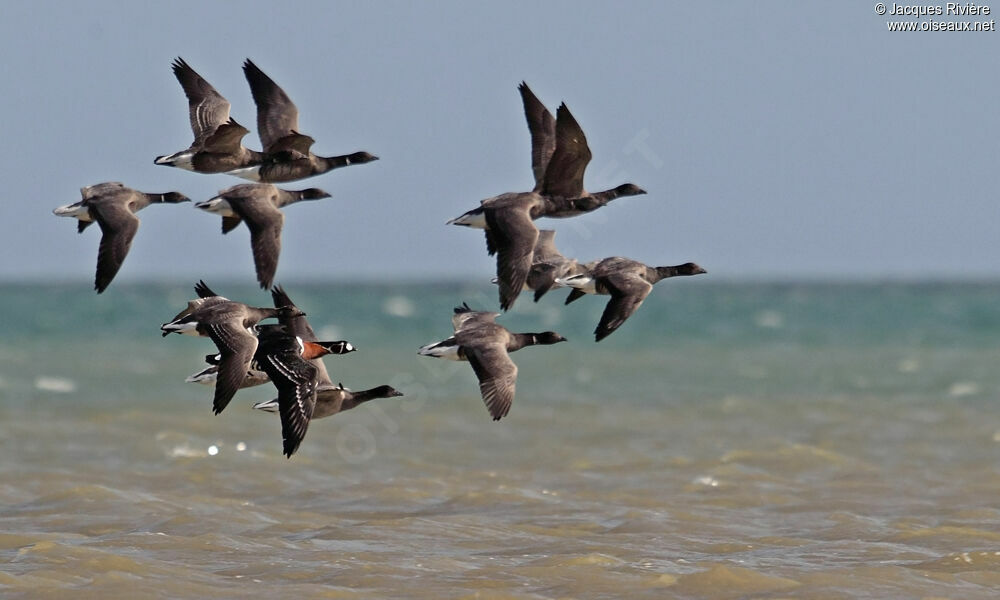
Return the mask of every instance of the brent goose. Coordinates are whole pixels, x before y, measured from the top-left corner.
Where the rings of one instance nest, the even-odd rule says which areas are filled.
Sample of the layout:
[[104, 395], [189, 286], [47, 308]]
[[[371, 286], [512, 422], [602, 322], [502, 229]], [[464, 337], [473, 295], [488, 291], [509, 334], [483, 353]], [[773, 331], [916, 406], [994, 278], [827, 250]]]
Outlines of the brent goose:
[[[552, 288], [563, 286], [556, 280], [581, 273], [594, 264], [580, 265], [576, 259], [567, 258], [556, 249], [554, 242], [555, 230], [540, 230], [532, 255], [532, 264], [528, 274], [522, 291], [534, 291], [534, 301], [536, 302]], [[491, 283], [497, 284], [500, 279], [494, 278]]]
[[260, 320], [267, 318], [288, 318], [303, 314], [301, 310], [293, 307], [270, 308], [250, 306], [214, 295], [221, 300], [202, 299], [203, 303], [193, 306], [190, 302], [187, 308], [171, 321], [162, 325], [161, 330], [165, 335], [172, 333], [210, 337], [219, 351], [218, 372], [213, 402], [213, 410], [217, 415], [226, 407], [245, 379], [258, 345], [258, 339], [253, 328]]
[[220, 173], [261, 163], [265, 156], [261, 153], [242, 147], [241, 140], [249, 131], [230, 117], [230, 103], [179, 56], [172, 64], [172, 68], [188, 99], [190, 124], [194, 135], [194, 140], [189, 148], [170, 155], [160, 156], [153, 160], [155, 164], [175, 167], [200, 173]]
[[[535, 217], [566, 218], [592, 211], [619, 197], [646, 194], [644, 190], [632, 183], [623, 184], [611, 189], [591, 194], [585, 191], [583, 185], [584, 172], [592, 156], [583, 131], [564, 102], [559, 106], [556, 119], [524, 83], [519, 86], [531, 138], [532, 154], [532, 167], [535, 183], [533, 192], [557, 201], [547, 205]], [[482, 200], [481, 205], [446, 223], [483, 229], [488, 227], [485, 218], [483, 204], [493, 199]]]
[[362, 151], [340, 156], [321, 157], [310, 152], [314, 139], [299, 132], [297, 107], [280, 87], [250, 60], [246, 59], [243, 69], [257, 107], [257, 119], [258, 131], [265, 156], [264, 163], [228, 171], [233, 175], [254, 181], [269, 182], [285, 182], [298, 180], [320, 174], [336, 168], [379, 160], [375, 155]]
[[[308, 342], [316, 342], [326, 349], [322, 354], [345, 354], [356, 351], [356, 347], [348, 341], [320, 342], [304, 314], [293, 316], [278, 316], [279, 323], [289, 334], [297, 336]], [[220, 355], [206, 355], [205, 360], [210, 366], [186, 378], [185, 382], [214, 385], [217, 377]], [[266, 373], [254, 368], [253, 361], [240, 387], [241, 389], [266, 383], [270, 380]], [[271, 290], [274, 308], [286, 307], [298, 308], [280, 285]], [[310, 360], [319, 372], [320, 386], [332, 386], [328, 373], [322, 360], [317, 357]], [[196, 290], [199, 294], [206, 293], [211, 296], [215, 296], [203, 282], [199, 282], [201, 289], [196, 285]], [[260, 347], [255, 355], [255, 361], [259, 360]]]
[[160, 203], [179, 203], [191, 200], [179, 192], [157, 193], [145, 193], [129, 188], [118, 182], [106, 182], [81, 188], [81, 201], [54, 209], [53, 213], [58, 216], [78, 218], [78, 232], [82, 233], [94, 220], [98, 223], [103, 233], [99, 248], [94, 289], [101, 294], [112, 281], [127, 255], [140, 223], [135, 213], [151, 204]]
[[280, 208], [299, 201], [329, 198], [330, 194], [318, 188], [310, 188], [302, 190], [284, 190], [268, 183], [240, 184], [224, 190], [210, 200], [196, 203], [195, 207], [222, 216], [222, 234], [228, 233], [245, 220], [250, 231], [253, 255], [258, 281], [263, 289], [269, 288], [274, 278], [280, 253], [281, 233], [284, 217]]
[[507, 415], [514, 397], [517, 372], [517, 367], [508, 354], [527, 346], [553, 344], [567, 340], [557, 333], [550, 331], [539, 333], [514, 333], [495, 323], [495, 318], [501, 313], [472, 311], [466, 304], [454, 309], [453, 324], [456, 333], [446, 340], [421, 347], [417, 354], [453, 360], [464, 360], [470, 363], [480, 383], [480, 391], [487, 408], [495, 421]]
[[[312, 415], [312, 420], [328, 417], [353, 408], [369, 400], [404, 396], [401, 392], [387, 385], [382, 385], [371, 389], [354, 392], [340, 383], [334, 387], [332, 384], [325, 386], [321, 384], [317, 389], [314, 409]], [[254, 404], [253, 408], [271, 412], [278, 412], [279, 398]]]
[[638, 308], [651, 291], [654, 284], [665, 278], [677, 276], [687, 276], [708, 273], [705, 269], [694, 263], [671, 266], [651, 267], [637, 261], [620, 257], [609, 257], [598, 262], [587, 272], [560, 279], [557, 283], [574, 288], [564, 303], [568, 304], [585, 294], [611, 295], [594, 334], [598, 342], [612, 333], [626, 321]]
[[559, 106], [555, 120], [523, 81], [520, 90], [532, 143], [532, 166], [536, 185], [531, 192], [506, 193], [481, 201], [481, 206], [447, 222], [452, 224], [485, 229], [487, 248], [490, 255], [497, 254], [497, 270], [501, 307], [505, 310], [511, 308], [525, 284], [532, 265], [533, 250], [538, 238], [538, 231], [532, 221], [542, 217], [566, 218], [593, 211], [620, 197], [647, 193], [633, 183], [627, 183], [598, 193], [588, 193], [583, 186], [584, 172], [592, 157], [585, 135], [564, 102]]

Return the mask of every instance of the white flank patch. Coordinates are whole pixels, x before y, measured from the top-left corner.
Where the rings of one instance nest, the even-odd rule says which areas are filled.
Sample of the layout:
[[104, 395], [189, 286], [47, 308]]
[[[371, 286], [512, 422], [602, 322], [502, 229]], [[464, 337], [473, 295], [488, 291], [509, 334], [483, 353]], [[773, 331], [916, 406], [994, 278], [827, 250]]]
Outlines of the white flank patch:
[[174, 332], [184, 335], [200, 336], [200, 335], [197, 331], [197, 323], [193, 322], [189, 322], [185, 323], [180, 323], [176, 324], [172, 323], [164, 325], [160, 330]]
[[92, 221], [92, 218], [90, 217], [89, 208], [78, 203], [59, 207], [53, 210], [53, 213], [58, 216], [67, 217], [72, 217], [82, 221]]
[[217, 371], [216, 367], [210, 367], [210, 368], [189, 376], [185, 380], [186, 383], [197, 383], [209, 386], [214, 386], [217, 380]]
[[450, 220], [445, 223], [450, 224], [471, 227], [471, 228], [486, 229], [487, 225], [484, 212], [480, 211], [476, 212], [469, 212]]
[[461, 360], [458, 351], [459, 347], [457, 344], [448, 346], [438, 346], [436, 343], [419, 348], [418, 354], [426, 356], [430, 356], [444, 359], [457, 361]]
[[226, 173], [235, 176], [244, 179], [256, 182], [260, 182], [259, 166], [254, 166], [252, 167], [247, 167], [230, 171]]
[[160, 165], [167, 165], [186, 170], [193, 171], [194, 169], [192, 158], [193, 158], [193, 153], [189, 152], [183, 152], [158, 158], [153, 163]]
[[37, 390], [58, 393], [72, 393], [76, 391], [76, 383], [69, 379], [56, 377], [42, 376], [35, 379], [34, 386]]
[[236, 216], [231, 206], [228, 201], [221, 197], [215, 197], [209, 200], [201, 202], [195, 204], [195, 207], [211, 213], [226, 217], [232, 217]]
[[566, 278], [558, 278], [555, 280], [559, 285], [574, 288], [589, 294], [596, 294], [596, 281], [589, 276], [583, 275], [579, 275]]
[[278, 411], [278, 403], [276, 399], [272, 399], [267, 401], [259, 402], [253, 405], [253, 408], [273, 413]]

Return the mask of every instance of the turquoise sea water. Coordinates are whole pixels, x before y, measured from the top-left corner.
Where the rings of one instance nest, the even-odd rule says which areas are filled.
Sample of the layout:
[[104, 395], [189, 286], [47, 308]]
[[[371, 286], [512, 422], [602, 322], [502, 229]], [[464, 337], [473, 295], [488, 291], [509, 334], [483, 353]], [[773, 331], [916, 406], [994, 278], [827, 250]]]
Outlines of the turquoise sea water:
[[[491, 422], [469, 365], [416, 356], [417, 347], [451, 335], [450, 308], [464, 300], [474, 307], [496, 307], [496, 290], [488, 285], [285, 284], [323, 338], [351, 340], [360, 351], [325, 360], [333, 378], [356, 390], [388, 383], [407, 394], [313, 423], [298, 455], [282, 458], [279, 420], [248, 407], [275, 394], [266, 386], [241, 391], [222, 415], [211, 415], [211, 389], [182, 382], [214, 348], [207, 339], [160, 337], [158, 326], [184, 307], [193, 283], [147, 286], [114, 285], [100, 297], [84, 286], [0, 286], [0, 596], [7, 598], [926, 598], [994, 598], [1000, 581], [1000, 284], [753, 284], [687, 280], [660, 283], [637, 314], [600, 345], [591, 340], [606, 298], [586, 297], [565, 308], [559, 289], [534, 305], [527, 294], [499, 322], [516, 331], [557, 330], [571, 342], [519, 351], [517, 396], [509, 417]], [[253, 287], [207, 282], [229, 298], [266, 306], [270, 297]]]

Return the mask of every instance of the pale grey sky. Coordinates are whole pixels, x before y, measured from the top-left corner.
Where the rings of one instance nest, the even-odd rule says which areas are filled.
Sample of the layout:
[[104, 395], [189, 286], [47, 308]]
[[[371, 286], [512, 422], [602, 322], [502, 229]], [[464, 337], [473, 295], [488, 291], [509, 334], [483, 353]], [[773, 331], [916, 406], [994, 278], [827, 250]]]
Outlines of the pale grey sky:
[[[870, 277], [999, 276], [997, 170], [1000, 133], [1000, 32], [890, 32], [871, 2], [334, 2], [5, 2], [0, 20], [3, 120], [0, 279], [92, 280], [100, 234], [96, 227], [78, 236], [74, 221], [53, 216], [52, 208], [78, 200], [81, 186], [114, 179], [145, 191], [179, 190], [197, 201], [241, 180], [222, 175], [201, 175], [153, 165], [153, 157], [183, 149], [191, 142], [185, 97], [170, 70], [171, 60], [180, 55], [231, 101], [234, 118], [255, 130], [254, 106], [240, 67], [248, 56], [285, 89], [300, 109], [300, 128], [317, 140], [313, 151], [328, 155], [368, 149], [382, 160], [285, 185], [289, 188], [322, 187], [334, 198], [288, 207], [277, 280], [490, 276], [494, 267], [479, 232], [443, 224], [488, 196], [531, 188], [529, 138], [516, 85], [524, 79], [552, 111], [565, 100], [587, 134], [594, 157], [586, 176], [586, 188], [597, 191], [630, 180], [650, 192], [576, 219], [538, 222], [556, 229], [562, 251], [584, 260], [618, 254], [661, 265], [695, 260], [717, 277]], [[181, 205], [150, 207], [116, 283], [146, 279], [255, 279], [246, 228], [222, 237], [218, 218]], [[244, 143], [259, 149], [254, 130]]]

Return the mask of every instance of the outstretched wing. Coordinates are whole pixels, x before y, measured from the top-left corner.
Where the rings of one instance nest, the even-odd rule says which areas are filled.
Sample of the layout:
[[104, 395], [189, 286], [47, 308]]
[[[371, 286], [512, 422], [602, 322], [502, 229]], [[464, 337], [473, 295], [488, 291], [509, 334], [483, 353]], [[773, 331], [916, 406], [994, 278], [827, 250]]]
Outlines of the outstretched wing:
[[227, 154], [234, 154], [240, 151], [242, 138], [250, 131], [232, 119], [229, 120], [219, 125], [216, 130], [204, 139], [203, 149], [208, 152]]
[[264, 152], [271, 152], [271, 147], [282, 138], [298, 131], [298, 112], [297, 108], [284, 91], [268, 76], [255, 65], [250, 59], [246, 59], [243, 66], [245, 76], [251, 89], [252, 96], [257, 107], [257, 120], [258, 132]]
[[516, 385], [517, 367], [508, 355], [504, 345], [497, 343], [466, 347], [467, 357], [479, 381], [482, 398], [494, 421], [508, 415], [515, 393]]
[[259, 362], [279, 392], [278, 403], [282, 426], [283, 452], [289, 458], [298, 448], [305, 435], [315, 407], [317, 384], [317, 369], [310, 362], [303, 359], [296, 349], [286, 349], [270, 352]]
[[90, 212], [96, 219], [102, 231], [102, 237], [99, 248], [95, 280], [95, 288], [99, 294], [104, 291], [116, 275], [129, 251], [139, 226], [139, 219], [125, 205], [117, 203], [104, 203], [97, 207], [92, 207]]
[[545, 172], [543, 191], [545, 195], [569, 198], [581, 197], [584, 189], [583, 182], [585, 170], [592, 157], [585, 135], [564, 102], [557, 110], [556, 129], [556, 147]]
[[263, 289], [270, 288], [274, 278], [280, 253], [281, 241], [280, 237], [284, 219], [283, 213], [268, 199], [256, 199], [232, 203], [233, 210], [240, 218], [246, 222], [251, 234], [251, 243], [258, 280]]
[[195, 137], [195, 142], [203, 142], [228, 120], [230, 115], [230, 103], [211, 85], [189, 66], [183, 59], [178, 57], [171, 65], [175, 76], [181, 85], [188, 99], [190, 124]]
[[549, 111], [532, 92], [525, 82], [521, 82], [518, 88], [522, 97], [525, 115], [531, 136], [532, 156], [532, 167], [535, 183], [534, 191], [541, 191], [543, 187], [546, 169], [556, 146], [556, 127], [555, 120]]
[[218, 321], [201, 325], [199, 328], [212, 339], [221, 354], [213, 401], [213, 408], [215, 415], [222, 412], [240, 388], [249, 368], [258, 344], [257, 338], [244, 328], [241, 323], [230, 321]]
[[538, 231], [530, 217], [530, 208], [526, 205], [515, 205], [493, 208], [486, 208], [485, 215], [497, 253], [497, 274], [501, 307], [506, 311], [512, 306], [523, 289], [532, 265], [533, 250], [538, 236]]
[[653, 286], [648, 282], [637, 275], [631, 274], [624, 274], [611, 276], [603, 279], [603, 284], [611, 294], [611, 298], [607, 304], [595, 332], [596, 341], [600, 341], [612, 333], [626, 321], [638, 308], [651, 291]]

